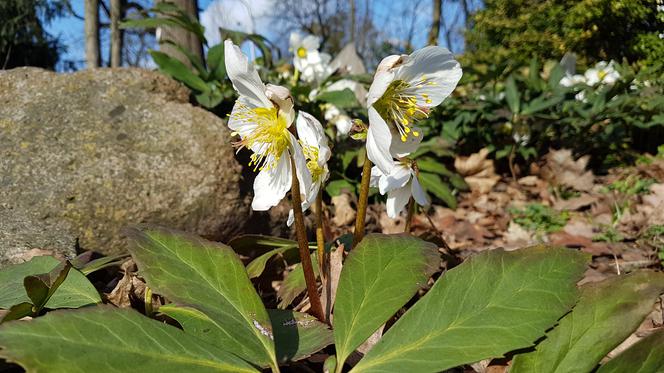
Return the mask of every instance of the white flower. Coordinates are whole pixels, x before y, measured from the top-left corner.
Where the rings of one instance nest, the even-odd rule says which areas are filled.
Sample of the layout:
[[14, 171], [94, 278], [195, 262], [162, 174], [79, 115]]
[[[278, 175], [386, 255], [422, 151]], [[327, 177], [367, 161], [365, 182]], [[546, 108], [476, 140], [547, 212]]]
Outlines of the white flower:
[[586, 78], [582, 75], [577, 74], [571, 75], [572, 74], [567, 74], [560, 80], [559, 84], [565, 87], [571, 87], [586, 82]]
[[393, 165], [390, 173], [383, 173], [379, 167], [375, 166], [372, 168], [370, 185], [379, 188], [381, 195], [388, 194], [386, 209], [387, 213], [390, 218], [395, 218], [401, 213], [411, 197], [421, 206], [429, 205], [430, 202], [419, 182], [416, 171], [414, 170], [412, 161], [408, 160], [392, 161]]
[[352, 120], [345, 111], [339, 109], [335, 106], [331, 104], [324, 104], [324, 116], [325, 120], [332, 124], [336, 126], [338, 135], [345, 136], [350, 132], [350, 130], [352, 127]]
[[311, 183], [311, 175], [307, 169], [303, 150], [289, 130], [294, 119], [293, 100], [288, 89], [280, 86], [263, 84], [255, 68], [237, 46], [227, 39], [225, 45], [225, 62], [228, 76], [239, 96], [228, 119], [228, 127], [241, 138], [235, 145], [240, 149], [248, 147], [252, 152], [250, 165], [260, 171], [254, 182], [254, 197], [251, 209], [259, 211], [267, 210], [279, 203], [290, 189], [292, 182], [291, 155], [295, 161], [297, 177], [302, 191], [307, 192]]
[[290, 38], [290, 49], [294, 56], [293, 64], [300, 73], [302, 80], [306, 82], [320, 82], [332, 73], [330, 66], [331, 56], [326, 53], [319, 52], [318, 49], [320, 45], [320, 40], [317, 36], [309, 35], [303, 37], [299, 34], [295, 33], [291, 33]]
[[422, 140], [422, 132], [414, 125], [418, 120], [428, 117], [430, 109], [440, 104], [453, 91], [462, 75], [460, 65], [446, 48], [430, 46], [419, 50], [410, 55], [391, 55], [382, 60], [378, 67], [367, 97], [369, 124], [366, 144], [368, 157], [384, 174], [389, 174], [394, 164], [393, 157], [402, 157], [414, 151]]
[[593, 86], [599, 83], [609, 85], [613, 84], [620, 78], [620, 74], [615, 70], [613, 60], [608, 63], [605, 61], [601, 61], [596, 64], [594, 68], [590, 68], [585, 72], [586, 84], [590, 86]]
[[[307, 210], [315, 200], [320, 189], [329, 176], [329, 172], [327, 163], [331, 156], [331, 151], [328, 145], [328, 141], [321, 123], [314, 117], [306, 112], [300, 111], [296, 123], [297, 132], [306, 160], [306, 166], [311, 176], [311, 182], [310, 187], [306, 194], [307, 197], [302, 201], [302, 211]], [[290, 210], [287, 225], [292, 225], [294, 218], [293, 210]]]

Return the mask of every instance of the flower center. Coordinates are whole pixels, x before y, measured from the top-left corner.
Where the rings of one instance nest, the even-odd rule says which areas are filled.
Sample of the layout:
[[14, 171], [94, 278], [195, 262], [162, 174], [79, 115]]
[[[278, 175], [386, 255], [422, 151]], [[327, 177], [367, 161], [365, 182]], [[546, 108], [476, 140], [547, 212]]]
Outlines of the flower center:
[[298, 57], [301, 58], [305, 58], [307, 55], [307, 50], [303, 47], [299, 47], [296, 52]]
[[307, 161], [307, 167], [311, 174], [313, 182], [318, 182], [320, 179], [324, 171], [322, 167], [318, 163], [319, 149], [314, 146], [309, 145], [301, 144], [305, 158]]
[[393, 124], [397, 128], [402, 142], [406, 142], [408, 136], [412, 135], [417, 137], [420, 133], [411, 130], [411, 126], [417, 121], [428, 117], [429, 113], [429, 108], [418, 105], [418, 96], [427, 103], [431, 103], [431, 100], [426, 93], [418, 94], [417, 89], [426, 84], [430, 84], [426, 78], [422, 78], [421, 82], [414, 86], [402, 80], [396, 80], [390, 83], [384, 94], [373, 105], [386, 122]]
[[242, 121], [248, 124], [257, 125], [252, 131], [239, 141], [233, 144], [239, 149], [248, 148], [254, 152], [251, 156], [250, 166], [254, 165], [254, 171], [264, 169], [269, 170], [277, 164], [282, 154], [290, 145], [290, 134], [288, 130], [288, 124], [284, 116], [279, 116], [277, 107], [265, 108], [260, 107], [252, 109], [243, 104], [235, 110], [231, 115], [231, 119]]
[[598, 77], [601, 82], [608, 74], [605, 70], [604, 70], [600, 70], [598, 73]]

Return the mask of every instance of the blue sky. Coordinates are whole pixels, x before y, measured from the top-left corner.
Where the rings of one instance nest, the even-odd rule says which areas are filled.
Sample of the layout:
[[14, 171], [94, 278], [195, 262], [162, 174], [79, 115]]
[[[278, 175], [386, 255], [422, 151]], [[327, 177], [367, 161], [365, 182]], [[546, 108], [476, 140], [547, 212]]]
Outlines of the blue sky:
[[[414, 43], [416, 47], [424, 45], [429, 26], [431, 10], [431, 0], [373, 0], [374, 7], [372, 19], [378, 28], [387, 32], [391, 38], [399, 39], [409, 25], [405, 24], [406, 20], [395, 18], [394, 14], [405, 14], [409, 12], [416, 12], [417, 16], [415, 24]], [[67, 50], [61, 57], [61, 61], [68, 60], [75, 61], [78, 68], [83, 68], [85, 59], [83, 21], [71, 16], [57, 19], [51, 24], [46, 27], [47, 31], [53, 35], [58, 36]], [[271, 30], [270, 27], [274, 20], [266, 17], [255, 25], [256, 32], [266, 36], [272, 40], [280, 37], [278, 30]], [[254, 14], [262, 14], [269, 15], [269, 6], [265, 8], [264, 4], [275, 0], [249, 0], [247, 4], [252, 4]], [[83, 15], [84, 11], [84, 0], [72, 0], [72, 6], [76, 14]], [[240, 6], [228, 5], [244, 0], [223, 0], [227, 7], [240, 14], [247, 11]], [[102, 58], [107, 61], [108, 47], [108, 40], [102, 36]], [[443, 14], [448, 15], [454, 13], [457, 4], [446, 4]], [[204, 11], [213, 0], [199, 0], [199, 7]], [[262, 9], [257, 9], [256, 4], [263, 5]], [[65, 66], [61, 64], [57, 70], [62, 70]], [[414, 5], [419, 5], [415, 9]]]

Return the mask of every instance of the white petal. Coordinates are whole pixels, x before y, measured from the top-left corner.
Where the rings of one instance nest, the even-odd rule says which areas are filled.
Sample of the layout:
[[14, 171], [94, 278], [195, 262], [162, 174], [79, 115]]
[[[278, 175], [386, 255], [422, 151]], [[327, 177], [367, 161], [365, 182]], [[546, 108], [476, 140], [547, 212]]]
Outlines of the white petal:
[[404, 187], [411, 177], [411, 169], [399, 162], [396, 162], [391, 173], [385, 177], [380, 179], [379, 185], [380, 193], [383, 194], [390, 191]]
[[[406, 63], [399, 68], [394, 78], [404, 80], [414, 85], [425, 79], [434, 84], [425, 84], [417, 89], [418, 97], [418, 104], [427, 107], [433, 107], [439, 105], [455, 88], [462, 75], [462, 71], [459, 63], [454, 59], [454, 55], [445, 48], [436, 46], [428, 46], [413, 53], [409, 57]], [[428, 99], [420, 98], [421, 94], [426, 94]]]
[[251, 115], [250, 111], [254, 108], [250, 103], [245, 103], [244, 96], [236, 101], [230, 115], [227, 123], [229, 128], [233, 131], [237, 132], [241, 138], [244, 138], [256, 129], [259, 125], [254, 121], [241, 120], [237, 118], [244, 118], [248, 115]]
[[296, 122], [296, 127], [299, 139], [306, 145], [313, 146], [317, 148], [321, 148], [321, 145], [327, 147], [327, 137], [325, 136], [323, 128], [320, 122], [310, 114], [299, 110]]
[[390, 70], [391, 71], [380, 71], [375, 73], [374, 79], [370, 87], [369, 91], [367, 95], [367, 105], [370, 106], [378, 100], [385, 92], [390, 84], [394, 79], [394, 72]]
[[307, 35], [302, 41], [302, 46], [309, 51], [314, 50], [318, 50], [320, 45], [320, 38], [316, 36], [312, 35]]
[[387, 213], [390, 218], [396, 218], [401, 213], [408, 202], [411, 196], [410, 192], [410, 188], [407, 186], [389, 192], [387, 201], [386, 208]]
[[382, 172], [377, 166], [373, 166], [371, 169], [370, 184], [371, 187], [378, 187], [381, 178], [385, 177], [385, 176]]
[[[412, 127], [412, 130], [404, 143], [394, 129], [393, 132], [392, 139], [390, 147], [390, 153], [395, 157], [400, 158], [404, 157], [417, 150], [423, 138], [422, 130], [418, 127]], [[419, 134], [415, 137], [414, 133]]]
[[285, 196], [291, 186], [291, 167], [289, 158], [286, 154], [282, 154], [275, 168], [265, 169], [259, 172], [254, 182], [254, 198], [252, 202], [252, 209], [256, 211], [265, 211], [272, 207], [277, 205]]
[[279, 115], [284, 116], [289, 127], [295, 119], [294, 102], [289, 90], [285, 87], [277, 85], [267, 84], [265, 93], [267, 98], [274, 104], [278, 107], [279, 111]]
[[424, 191], [417, 177], [413, 175], [411, 186], [411, 193], [414, 199], [419, 205], [423, 206], [427, 206], [430, 204], [430, 200]]
[[338, 115], [334, 120], [333, 122], [337, 129], [338, 134], [342, 135], [343, 136], [347, 135], [350, 131], [352, 127], [353, 123], [350, 117], [346, 116], [348, 115]]
[[290, 34], [289, 41], [289, 46], [291, 50], [291, 51], [296, 52], [296, 50], [300, 47], [302, 43], [302, 39], [300, 35], [300, 34], [293, 32]]
[[239, 47], [234, 44], [229, 40], [225, 40], [225, 62], [227, 73], [237, 92], [247, 100], [247, 102], [256, 107], [271, 107], [272, 105], [265, 94], [266, 87], [262, 82], [253, 64], [249, 62], [247, 57], [243, 54]]
[[309, 198], [309, 193], [311, 188], [312, 180], [311, 174], [306, 165], [306, 161], [301, 147], [293, 135], [291, 134], [292, 153], [296, 169], [296, 174], [299, 182], [300, 190], [301, 194], [303, 194], [305, 199]]
[[367, 150], [367, 156], [375, 165], [379, 167], [384, 174], [389, 174], [394, 164], [392, 156], [390, 152], [390, 146], [392, 142], [392, 135], [387, 123], [381, 118], [377, 111], [373, 107], [369, 107], [368, 113], [369, 117], [369, 126], [367, 134], [366, 146]]
[[290, 209], [287, 221], [287, 225], [288, 227], [292, 226], [292, 225], [294, 221], [294, 210], [292, 209]]

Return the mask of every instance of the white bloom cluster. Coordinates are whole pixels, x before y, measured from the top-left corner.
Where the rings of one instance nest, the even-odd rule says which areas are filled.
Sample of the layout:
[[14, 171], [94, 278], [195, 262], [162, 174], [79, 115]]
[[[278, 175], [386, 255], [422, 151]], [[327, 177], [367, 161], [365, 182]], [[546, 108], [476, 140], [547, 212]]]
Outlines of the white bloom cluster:
[[320, 38], [312, 35], [303, 36], [293, 32], [290, 36], [290, 46], [289, 50], [293, 53], [294, 57], [293, 62], [295, 68], [300, 72], [300, 76], [303, 81], [311, 83], [312, 82], [320, 83], [332, 73], [330, 66], [331, 56], [318, 50], [320, 46]]
[[594, 86], [599, 84], [606, 85], [612, 85], [620, 78], [620, 74], [616, 70], [614, 61], [607, 62], [605, 61], [599, 61], [593, 68], [589, 68], [583, 75], [575, 74], [567, 74], [560, 80], [559, 84], [563, 86], [568, 87], [583, 84], [590, 86]]

